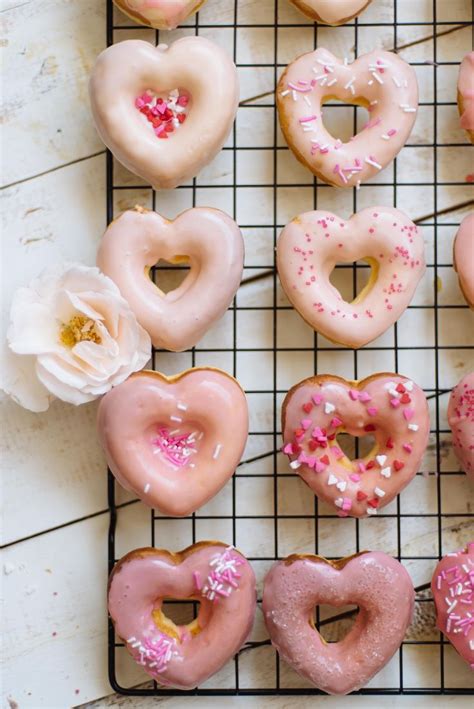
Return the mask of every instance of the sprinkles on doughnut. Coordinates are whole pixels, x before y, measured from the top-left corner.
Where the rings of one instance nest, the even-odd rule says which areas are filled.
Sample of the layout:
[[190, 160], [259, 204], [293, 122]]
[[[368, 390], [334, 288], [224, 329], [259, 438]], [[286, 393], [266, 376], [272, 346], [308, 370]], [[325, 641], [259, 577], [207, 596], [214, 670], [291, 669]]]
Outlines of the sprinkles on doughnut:
[[290, 0], [303, 14], [319, 23], [336, 26], [344, 24], [358, 15], [369, 6], [372, 0]]
[[[385, 666], [400, 646], [413, 614], [415, 595], [410, 576], [400, 563], [383, 552], [364, 552], [335, 561], [309, 554], [294, 554], [276, 563], [265, 577], [262, 607], [264, 618], [272, 643], [284, 660], [297, 672], [314, 685], [330, 694], [346, 694], [363, 686]], [[327, 643], [317, 631], [314, 621], [314, 608], [322, 603], [337, 607], [353, 604], [359, 608], [355, 622], [349, 633], [339, 642]]]
[[130, 377], [103, 397], [99, 406], [97, 423], [99, 435], [110, 469], [122, 486], [132, 491], [146, 504], [172, 516], [186, 516], [202, 506], [218, 492], [232, 475], [240, 460], [247, 440], [248, 430], [248, 410], [246, 396], [237, 381], [225, 372], [214, 368], [194, 368], [170, 377], [155, 371], [143, 371]]
[[[97, 262], [99, 268], [115, 282], [143, 327], [149, 332], [154, 346], [180, 352], [197, 344], [215, 321], [224, 315], [240, 284], [243, 269], [244, 251], [243, 237], [237, 224], [221, 210], [207, 208], [195, 208], [187, 210], [171, 222], [154, 212], [137, 207], [124, 213], [111, 223], [104, 234], [98, 251]], [[149, 271], [161, 258], [171, 263], [189, 263], [191, 269], [178, 287], [166, 293], [150, 279]]]
[[460, 288], [467, 303], [471, 309], [474, 309], [474, 212], [472, 212], [464, 218], [455, 236], [453, 251], [453, 262], [454, 268], [458, 275]]
[[[375, 339], [397, 321], [408, 305], [425, 270], [424, 247], [423, 237], [416, 226], [400, 211], [387, 207], [373, 207], [362, 210], [346, 221], [329, 212], [319, 211], [307, 212], [298, 216], [284, 228], [277, 243], [277, 268], [284, 291], [295, 308], [309, 325], [330, 340], [354, 348], [360, 347]], [[361, 259], [365, 260], [372, 268], [369, 282], [352, 302], [348, 304], [328, 278], [338, 262], [351, 263]]]
[[460, 65], [457, 87], [457, 100], [461, 126], [468, 134], [470, 140], [474, 145], [474, 51], [470, 51], [464, 58]]
[[[237, 550], [220, 542], [202, 541], [176, 553], [154, 548], [138, 549], [129, 553], [115, 565], [109, 580], [108, 609], [117, 633], [134, 659], [151, 677], [164, 686], [191, 689], [201, 684], [220, 669], [240, 648], [246, 640], [252, 628], [256, 606], [256, 586], [254, 573], [247, 559]], [[166, 616], [163, 601], [170, 599], [200, 601], [197, 618], [186, 625], [178, 625]]]
[[125, 14], [138, 23], [158, 29], [169, 30], [174, 29], [189, 16], [197, 12], [207, 0], [113, 0], [116, 6]]
[[[318, 498], [333, 506], [341, 517], [363, 517], [377, 514], [378, 510], [390, 503], [408, 484], [418, 470], [427, 445], [430, 425], [427, 402], [423, 391], [413, 382], [398, 374], [380, 373], [359, 381], [349, 381], [333, 375], [317, 375], [304, 380], [292, 388], [285, 397], [282, 407], [283, 452], [289, 457], [291, 469], [298, 473]], [[344, 433], [359, 437], [369, 434], [374, 438], [374, 446], [366, 456], [351, 461], [338, 445], [337, 436]]]
[[431, 588], [435, 605], [437, 620], [437, 626], [454, 647], [462, 658], [469, 664], [470, 668], [474, 671], [474, 542], [469, 542], [465, 548], [455, 552], [447, 554], [437, 565], [432, 578]]
[[[347, 59], [341, 60], [324, 48], [300, 56], [288, 66], [279, 81], [276, 96], [280, 123], [285, 139], [297, 158], [317, 176], [328, 184], [343, 187], [357, 187], [375, 175], [392, 161], [404, 145], [414, 125], [418, 108], [418, 87], [414, 70], [396, 54], [380, 50], [363, 55], [350, 64]], [[334, 99], [366, 107], [371, 117], [362, 130], [345, 143], [331, 135], [326, 128], [322, 116], [322, 104]]]
[[474, 372], [471, 372], [462, 378], [452, 391], [450, 396], [447, 413], [448, 422], [452, 432], [452, 439], [454, 452], [462, 468], [468, 477], [474, 482]]
[[239, 88], [236, 67], [226, 52], [216, 44], [200, 36], [188, 36], [178, 40], [169, 47], [163, 44], [156, 46], [140, 40], [127, 40], [110, 46], [99, 55], [92, 72], [89, 86], [92, 114], [100, 137], [118, 160], [127, 168], [157, 189], [171, 189], [191, 179], [216, 156], [223, 146], [231, 129], [238, 106]]

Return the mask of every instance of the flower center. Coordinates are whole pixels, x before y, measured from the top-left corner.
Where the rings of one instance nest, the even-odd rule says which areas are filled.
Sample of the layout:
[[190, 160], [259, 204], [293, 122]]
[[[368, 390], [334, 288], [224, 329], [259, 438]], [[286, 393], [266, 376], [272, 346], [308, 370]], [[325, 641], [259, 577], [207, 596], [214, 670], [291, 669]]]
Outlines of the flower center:
[[164, 97], [157, 94], [151, 90], [146, 91], [135, 99], [135, 106], [145, 117], [152, 126], [156, 136], [161, 139], [168, 139], [169, 135], [179, 128], [186, 119], [189, 100], [189, 96], [176, 88]]
[[72, 348], [76, 343], [84, 341], [90, 341], [100, 345], [102, 341], [100, 334], [97, 331], [95, 321], [82, 315], [75, 315], [70, 319], [68, 323], [63, 323], [61, 327], [59, 335], [61, 343], [67, 347]]

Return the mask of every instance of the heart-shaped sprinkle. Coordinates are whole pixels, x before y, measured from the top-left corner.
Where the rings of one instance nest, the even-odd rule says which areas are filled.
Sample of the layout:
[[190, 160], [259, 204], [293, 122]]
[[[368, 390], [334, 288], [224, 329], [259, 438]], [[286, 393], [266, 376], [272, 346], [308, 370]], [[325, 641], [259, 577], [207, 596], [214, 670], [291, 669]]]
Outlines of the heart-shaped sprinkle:
[[385, 463], [387, 459], [387, 455], [377, 455], [376, 458], [377, 463], [382, 467]]
[[[282, 658], [304, 678], [329, 694], [344, 694], [363, 687], [390, 659], [399, 648], [412, 617], [415, 597], [413, 586], [409, 574], [398, 561], [380, 552], [364, 552], [354, 557], [333, 561], [310, 555], [293, 555], [276, 563], [266, 576], [263, 590], [262, 609], [266, 626], [272, 642]], [[340, 642], [327, 643], [315, 629], [313, 619], [314, 607], [324, 604], [340, 608], [342, 604], [359, 606], [361, 613], [349, 635]], [[338, 498], [337, 508], [344, 510], [347, 498]], [[355, 663], [355, 656], [361, 660]]]
[[391, 469], [390, 467], [386, 467], [381, 470], [381, 475], [387, 479], [391, 477]]
[[[366, 391], [362, 391], [359, 396], [359, 400], [365, 403], [372, 400], [370, 399], [372, 398]], [[370, 408], [369, 411], [370, 413]]]
[[312, 422], [312, 420], [310, 419], [304, 419], [301, 421], [301, 425], [304, 430], [306, 430], [311, 426]]
[[369, 407], [367, 410], [368, 414], [371, 416], [376, 416], [378, 412], [378, 409], [375, 407]]
[[326, 401], [324, 409], [326, 414], [330, 414], [335, 411], [335, 407], [336, 408], [332, 403]]
[[310, 402], [306, 402], [302, 407], [305, 412], [305, 413], [309, 414], [311, 411], [313, 407], [313, 404]]
[[395, 459], [393, 462], [393, 466], [397, 472], [403, 469], [405, 464], [401, 461]]
[[346, 490], [347, 486], [347, 482], [345, 481], [339, 481], [336, 485], [337, 489], [338, 489], [342, 492], [344, 492]]
[[403, 410], [403, 414], [406, 420], [409, 421], [414, 415], [414, 410], [410, 408], [407, 408]]
[[355, 401], [357, 401], [359, 398], [359, 393], [357, 390], [351, 389], [349, 391], [350, 398]]
[[419, 430], [419, 426], [416, 424], [409, 424], [408, 427], [408, 429], [415, 432]]
[[338, 483], [338, 479], [332, 474], [330, 474], [327, 480], [327, 485], [332, 486], [332, 485], [336, 485]]
[[[140, 372], [113, 389], [103, 397], [98, 410], [98, 432], [109, 466], [121, 484], [132, 491], [144, 502], [168, 515], [183, 516], [195, 511], [217, 493], [229, 479], [240, 461], [248, 434], [248, 409], [245, 395], [236, 380], [220, 370], [195, 368], [169, 378], [157, 372]], [[186, 411], [178, 408], [178, 404], [186, 402]]]
[[368, 495], [362, 491], [360, 490], [358, 490], [356, 496], [357, 501], [363, 501], [367, 499]]

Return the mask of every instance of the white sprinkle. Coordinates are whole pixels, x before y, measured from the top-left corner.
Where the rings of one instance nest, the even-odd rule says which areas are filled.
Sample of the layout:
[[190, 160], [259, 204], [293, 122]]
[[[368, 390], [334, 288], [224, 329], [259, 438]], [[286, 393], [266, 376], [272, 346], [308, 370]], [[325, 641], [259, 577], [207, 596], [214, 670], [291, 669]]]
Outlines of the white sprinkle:
[[368, 508], [367, 506], [367, 514], [370, 515], [375, 515], [377, 514], [377, 510], [376, 509], [369, 506]]
[[345, 481], [339, 481], [336, 485], [337, 489], [338, 489], [342, 492], [344, 492], [346, 490], [347, 486], [347, 482]]
[[377, 73], [373, 72], [372, 75], [377, 82], [382, 85], [384, 84], [384, 81], [382, 79]]
[[131, 643], [136, 641], [136, 637], [134, 636], [130, 637], [127, 641], [127, 643]]
[[369, 80], [368, 83], [369, 86], [373, 85], [374, 81], [373, 83], [373, 80]]
[[292, 90], [292, 97], [295, 102], [297, 101], [297, 92], [294, 90]]
[[408, 424], [408, 429], [416, 432], [417, 431], [418, 431], [419, 426], [416, 424]]
[[313, 127], [303, 127], [303, 132], [316, 132], [317, 129]]
[[402, 108], [408, 108], [409, 106], [409, 104], [403, 103], [399, 104], [399, 107]]
[[328, 478], [327, 483], [328, 486], [336, 485], [338, 482], [338, 478], [331, 473]]
[[385, 455], [377, 455], [376, 458], [377, 463], [382, 467], [387, 459], [387, 456]]
[[213, 455], [213, 459], [217, 459], [219, 457], [222, 447], [222, 443], [221, 445], [220, 443], [216, 445]]
[[320, 86], [324, 86], [327, 82], [328, 77], [326, 76], [321, 80], [320, 85]]
[[474, 651], [474, 640], [469, 640], [469, 643], [470, 649]]
[[390, 467], [386, 467], [381, 470], [381, 475], [387, 479], [391, 477], [391, 469]]
[[450, 606], [447, 610], [447, 612], [448, 614], [452, 612], [455, 608], [457, 605], [458, 601], [456, 599]]
[[336, 408], [332, 403], [328, 402], [325, 403], [325, 407], [324, 409], [326, 414], [330, 414], [335, 411], [335, 407]]
[[[325, 74], [315, 75], [315, 80], [318, 81], [323, 79], [327, 79], [327, 76]], [[316, 68], [313, 68], [313, 72], [315, 69]]]
[[279, 94], [283, 97], [285, 97], [290, 94], [290, 90], [288, 89], [284, 91]]
[[385, 491], [380, 488], [376, 487], [375, 486], [374, 491], [375, 495], [377, 495], [377, 497], [384, 497], [386, 493], [385, 492]]
[[197, 439], [197, 440], [201, 440], [204, 436], [204, 432], [202, 431], [198, 434]]
[[388, 393], [394, 398], [399, 398], [400, 396], [399, 392], [394, 388], [390, 389], [389, 388]]
[[409, 391], [411, 392], [413, 389], [414, 385], [413, 381], [409, 380], [408, 380], [403, 383], [405, 388]]
[[184, 404], [183, 403], [179, 403], [178, 402], [177, 407], [179, 410], [186, 411], [188, 407]]
[[177, 416], [170, 416], [170, 420], [171, 420], [175, 422], [180, 423], [182, 422], [182, 418]]
[[344, 89], [346, 89], [350, 88], [355, 81], [356, 77], [354, 75], [346, 84], [345, 86], [344, 84]]
[[330, 87], [337, 83], [337, 78], [333, 78], [327, 83], [327, 87]]
[[370, 102], [370, 104], [371, 106], [376, 105], [378, 104], [378, 100], [374, 100]]
[[311, 106], [311, 102], [309, 98], [307, 97], [309, 96], [303, 95], [303, 99], [307, 104], [310, 108]]
[[403, 111], [409, 113], [416, 112], [416, 108], [411, 108], [411, 107], [409, 108], [404, 108]]
[[149, 491], [151, 487], [150, 483], [147, 483], [144, 488], [144, 492], [146, 495]]
[[329, 63], [321, 59], [317, 59], [316, 61], [326, 69], [331, 72], [333, 71], [333, 64], [331, 63]]
[[189, 467], [191, 468], [195, 468], [196, 467], [194, 463], [189, 463]]
[[327, 149], [331, 147], [331, 145], [330, 144], [326, 144], [321, 146], [320, 145], [320, 149], [321, 153], [322, 151]]
[[361, 186], [361, 180], [359, 179], [356, 184], [356, 189], [359, 190]]
[[395, 387], [395, 383], [392, 381], [388, 382], [384, 385], [384, 388], [389, 390]]
[[392, 79], [395, 85], [399, 88], [403, 87], [402, 86], [401, 82], [396, 78], [398, 77], [392, 76]]
[[390, 136], [386, 134], [382, 134], [381, 137], [383, 139], [388, 141], [389, 139], [390, 141]]
[[171, 431], [170, 430], [169, 435], [175, 435], [179, 433], [179, 429], [175, 429]]
[[301, 465], [301, 463], [296, 460], [295, 460], [290, 463], [290, 467], [295, 470], [299, 468]]
[[441, 588], [441, 583], [442, 581], [440, 573], [437, 578], [437, 589], [440, 590]]
[[365, 162], [375, 167], [380, 170], [382, 169], [382, 166], [374, 160], [373, 160], [370, 158], [365, 158]]
[[334, 503], [337, 507], [342, 508], [343, 504], [343, 498], [337, 498]]

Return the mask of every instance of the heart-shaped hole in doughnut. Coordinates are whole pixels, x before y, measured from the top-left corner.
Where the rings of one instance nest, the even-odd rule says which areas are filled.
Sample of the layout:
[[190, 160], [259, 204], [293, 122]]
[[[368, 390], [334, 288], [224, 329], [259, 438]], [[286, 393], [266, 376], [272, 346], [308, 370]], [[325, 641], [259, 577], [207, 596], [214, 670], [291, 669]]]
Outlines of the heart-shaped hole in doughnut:
[[369, 103], [361, 98], [359, 103], [356, 102], [352, 103], [343, 102], [332, 96], [327, 96], [323, 100], [321, 116], [324, 126], [330, 135], [343, 143], [349, 143], [357, 133], [363, 129], [370, 121]]
[[341, 262], [336, 264], [329, 275], [329, 281], [338, 292], [343, 300], [348, 303], [356, 304], [366, 297], [374, 285], [378, 278], [379, 266], [378, 262], [372, 258], [368, 257], [354, 262]]
[[156, 91], [149, 88], [140, 92], [135, 99], [135, 106], [143, 121], [144, 126], [153, 131], [158, 139], [168, 139], [181, 128], [185, 122], [191, 108], [192, 103], [190, 94], [184, 89], [178, 88], [167, 91]]
[[199, 425], [192, 421], [183, 421], [182, 411], [177, 411], [176, 415], [172, 416], [170, 422], [159, 422], [151, 426], [146, 433], [152, 447], [154, 455], [158, 455], [171, 469], [176, 471], [182, 468], [195, 468], [193, 460], [198, 453], [200, 442], [205, 435]]
[[158, 629], [162, 632], [174, 638], [179, 642], [186, 642], [190, 640], [202, 631], [205, 627], [209, 618], [209, 610], [206, 603], [202, 603], [198, 600], [193, 598], [181, 599], [176, 599], [166, 599], [162, 602], [158, 603], [152, 614], [154, 622]]
[[356, 621], [359, 610], [358, 606], [352, 604], [343, 606], [336, 608], [325, 603], [315, 607], [309, 620], [310, 624], [319, 634], [325, 643], [334, 643], [342, 641], [349, 633], [352, 629]]
[[149, 270], [150, 277], [161, 293], [165, 295], [179, 288], [189, 276], [191, 267], [187, 256], [182, 255], [178, 255], [169, 260], [160, 259], [156, 265]]
[[376, 446], [375, 439], [370, 433], [364, 436], [356, 437], [346, 433], [339, 433], [336, 438], [337, 445], [351, 461], [358, 458], [369, 458], [376, 453]]

